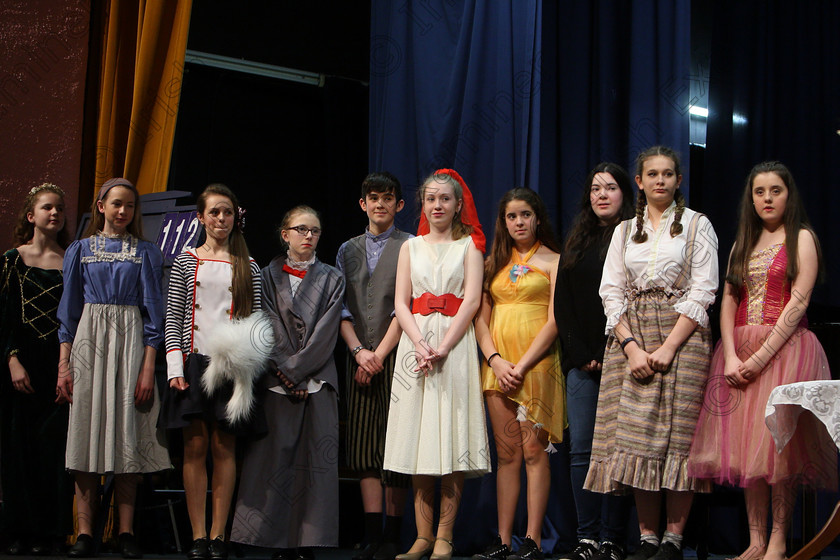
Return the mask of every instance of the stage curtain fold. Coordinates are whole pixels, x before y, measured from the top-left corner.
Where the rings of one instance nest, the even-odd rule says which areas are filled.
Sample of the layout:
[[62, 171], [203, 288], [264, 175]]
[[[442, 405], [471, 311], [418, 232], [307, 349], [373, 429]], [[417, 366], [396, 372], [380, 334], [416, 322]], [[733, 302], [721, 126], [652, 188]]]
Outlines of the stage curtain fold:
[[[491, 238], [497, 205], [504, 191], [523, 184], [539, 191], [540, 77], [540, 56], [542, 1], [524, 0], [512, 3], [471, 0], [444, 2], [372, 0], [371, 31], [370, 132], [369, 169], [391, 171], [401, 180], [406, 200], [410, 200], [423, 178], [438, 168], [455, 168], [471, 187], [482, 224]], [[411, 207], [396, 218], [400, 228], [416, 230], [416, 208]]]
[[123, 176], [134, 182], [141, 194], [166, 191], [177, 113], [180, 96], [192, 0], [170, 0], [163, 2], [152, 0], [110, 0], [104, 21], [96, 147], [95, 181], [97, 188], [110, 177]]
[[630, 2], [599, 1], [588, 2], [562, 2], [552, 7], [553, 24], [544, 23], [544, 48], [553, 50], [556, 61], [553, 68], [547, 67], [543, 74], [543, 88], [556, 93], [557, 131], [555, 158], [559, 180], [558, 188], [562, 214], [562, 229], [567, 231], [578, 211], [583, 183], [590, 169], [601, 161], [611, 161], [626, 167], [632, 179], [635, 174], [634, 159], [639, 152], [655, 144], [665, 144], [677, 150], [682, 156], [683, 193], [688, 197], [690, 79], [690, 0], [673, 1], [641, 0]]

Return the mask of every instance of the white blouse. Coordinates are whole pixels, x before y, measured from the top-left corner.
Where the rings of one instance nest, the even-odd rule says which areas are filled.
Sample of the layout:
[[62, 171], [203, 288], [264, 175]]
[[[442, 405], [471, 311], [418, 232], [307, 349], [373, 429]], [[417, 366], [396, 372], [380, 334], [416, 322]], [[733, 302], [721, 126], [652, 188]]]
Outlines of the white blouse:
[[[703, 327], [708, 327], [709, 321], [706, 310], [714, 302], [719, 280], [718, 263], [718, 240], [710, 221], [703, 215], [699, 216], [693, 252], [688, 238], [691, 220], [697, 213], [685, 207], [681, 221], [683, 232], [672, 239], [670, 231], [676, 205], [672, 203], [660, 219], [659, 228], [655, 230], [651, 224], [646, 207], [643, 226], [649, 237], [644, 243], [637, 243], [631, 240], [636, 230], [635, 218], [628, 220], [630, 227], [616, 226], [607, 254], [599, 291], [607, 318], [606, 334], [611, 335], [614, 327], [625, 312], [628, 304], [628, 290], [645, 290], [656, 287], [664, 288], [668, 294], [683, 293], [674, 306], [674, 310], [695, 321]], [[627, 240], [622, 240], [622, 232], [626, 228]], [[689, 276], [686, 280], [680, 280], [685, 271]], [[692, 261], [688, 267], [687, 258]]]

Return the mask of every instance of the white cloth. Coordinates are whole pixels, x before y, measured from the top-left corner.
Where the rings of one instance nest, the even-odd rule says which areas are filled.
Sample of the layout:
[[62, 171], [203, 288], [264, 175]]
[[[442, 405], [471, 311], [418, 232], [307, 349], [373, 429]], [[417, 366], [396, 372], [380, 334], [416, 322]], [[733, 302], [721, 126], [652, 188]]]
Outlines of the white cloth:
[[[465, 334], [427, 376], [416, 372], [415, 348], [409, 337], [403, 332], [398, 348], [393, 378], [384, 457], [384, 469], [402, 473], [440, 476], [454, 472], [464, 472], [466, 476], [479, 476], [490, 471], [490, 460], [480, 379], [480, 367], [474, 330], [471, 323]], [[437, 295], [451, 293], [463, 299], [465, 258], [472, 241], [469, 236], [450, 243], [430, 244], [422, 236], [408, 240], [411, 271], [412, 297], [416, 298], [427, 292]], [[452, 317], [434, 312], [428, 315], [414, 314], [414, 319], [425, 340], [433, 347], [438, 347], [452, 321]]]
[[227, 261], [201, 259], [198, 263], [195, 290], [195, 296], [193, 351], [200, 353], [208, 354], [207, 336], [217, 323], [224, 321], [230, 321], [232, 309], [232, 264]]
[[[293, 269], [306, 272], [316, 259], [316, 255], [314, 252], [310, 259], [306, 261], [295, 261], [287, 254], [286, 264]], [[289, 275], [289, 277], [291, 292], [293, 298], [295, 297], [298, 289], [303, 279], [294, 275]]]
[[[688, 242], [689, 225], [696, 212], [686, 207], [681, 220], [683, 232], [672, 238], [670, 232], [676, 206], [673, 202], [660, 219], [659, 228], [655, 230], [651, 224], [646, 207], [643, 226], [649, 237], [644, 243], [637, 243], [631, 240], [636, 230], [635, 218], [628, 220], [629, 227], [616, 226], [607, 254], [599, 291], [607, 318], [606, 334], [611, 335], [613, 329], [626, 310], [628, 301], [627, 291], [633, 289], [640, 291], [658, 287], [670, 291], [680, 284], [680, 275], [689, 274], [687, 282], [683, 282], [686, 291], [674, 305], [675, 311], [694, 320], [703, 327], [710, 326], [706, 310], [714, 301], [718, 283], [718, 240], [710, 221], [704, 216], [700, 216], [693, 248]], [[627, 231], [626, 243], [622, 238], [622, 231]], [[689, 254], [693, 255], [690, 265], [686, 261]], [[622, 254], [622, 244], [626, 248]]]
[[765, 409], [765, 422], [774, 439], [777, 451], [781, 452], [790, 440], [796, 428], [799, 415], [804, 411], [810, 411], [825, 427], [835, 444], [840, 450], [840, 381], [831, 381], [822, 380], [787, 384], [776, 387], [771, 393]]
[[[310, 379], [307, 382], [307, 386], [306, 388], [307, 392], [311, 394], [320, 391], [324, 383], [324, 380]], [[290, 395], [286, 388], [280, 385], [278, 385], [273, 387], [269, 388], [269, 391], [283, 395]]]

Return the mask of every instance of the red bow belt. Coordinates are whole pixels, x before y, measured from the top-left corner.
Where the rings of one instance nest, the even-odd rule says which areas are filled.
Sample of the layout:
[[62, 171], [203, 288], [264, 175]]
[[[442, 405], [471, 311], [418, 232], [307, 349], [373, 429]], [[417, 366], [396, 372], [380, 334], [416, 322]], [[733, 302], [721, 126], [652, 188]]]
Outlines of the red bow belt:
[[437, 312], [450, 317], [456, 314], [463, 300], [450, 292], [441, 296], [436, 296], [431, 293], [427, 292], [413, 300], [411, 310], [413, 314], [429, 315], [434, 312]]

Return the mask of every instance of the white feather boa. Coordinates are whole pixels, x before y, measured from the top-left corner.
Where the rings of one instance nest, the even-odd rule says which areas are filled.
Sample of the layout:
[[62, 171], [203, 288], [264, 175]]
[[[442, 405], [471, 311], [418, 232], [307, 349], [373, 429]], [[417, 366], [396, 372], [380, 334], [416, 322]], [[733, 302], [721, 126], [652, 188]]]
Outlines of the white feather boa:
[[234, 385], [233, 394], [226, 406], [226, 417], [229, 422], [234, 423], [248, 418], [254, 405], [254, 382], [264, 369], [274, 344], [273, 328], [267, 315], [260, 310], [243, 319], [219, 322], [207, 336], [209, 364], [201, 379], [202, 388], [207, 395], [211, 395], [227, 381], [232, 381]]

